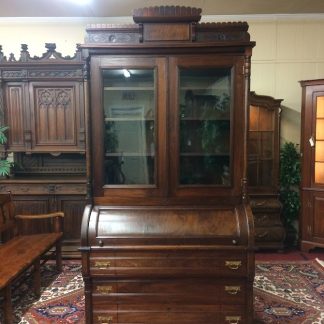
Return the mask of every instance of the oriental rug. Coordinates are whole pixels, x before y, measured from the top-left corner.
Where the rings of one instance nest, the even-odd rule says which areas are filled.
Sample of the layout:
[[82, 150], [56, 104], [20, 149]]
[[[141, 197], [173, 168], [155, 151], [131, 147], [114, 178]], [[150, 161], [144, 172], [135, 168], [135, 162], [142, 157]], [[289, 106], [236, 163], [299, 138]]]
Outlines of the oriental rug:
[[[324, 268], [315, 261], [286, 261], [257, 262], [254, 286], [254, 303], [255, 324], [268, 323], [320, 324], [324, 323]], [[84, 303], [83, 284], [80, 264], [75, 261], [65, 261], [63, 272], [59, 275], [55, 270], [54, 264], [47, 264], [42, 267], [42, 293], [40, 299], [36, 300], [30, 288], [31, 286], [29, 280], [24, 281], [14, 292], [15, 323], [26, 324], [68, 323], [84, 323]], [[3, 323], [1, 315], [0, 322]]]

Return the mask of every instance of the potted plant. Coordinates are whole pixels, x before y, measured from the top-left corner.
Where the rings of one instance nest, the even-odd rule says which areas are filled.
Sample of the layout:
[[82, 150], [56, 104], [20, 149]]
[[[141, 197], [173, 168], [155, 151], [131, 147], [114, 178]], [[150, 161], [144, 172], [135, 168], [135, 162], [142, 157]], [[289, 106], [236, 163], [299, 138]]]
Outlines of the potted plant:
[[282, 212], [282, 219], [287, 232], [286, 243], [287, 246], [296, 246], [298, 234], [297, 221], [299, 216], [299, 212], [301, 204], [300, 199], [299, 186], [301, 178], [300, 159], [300, 154], [297, 149], [297, 145], [291, 142], [286, 142], [280, 150], [280, 198], [283, 207]]
[[[11, 162], [8, 161], [5, 154], [4, 153], [4, 158], [1, 154], [0, 159], [0, 176], [9, 176], [11, 166]], [[2, 145], [6, 144], [7, 140], [7, 138], [5, 132], [7, 131], [8, 127], [6, 126], [0, 126], [0, 144]]]

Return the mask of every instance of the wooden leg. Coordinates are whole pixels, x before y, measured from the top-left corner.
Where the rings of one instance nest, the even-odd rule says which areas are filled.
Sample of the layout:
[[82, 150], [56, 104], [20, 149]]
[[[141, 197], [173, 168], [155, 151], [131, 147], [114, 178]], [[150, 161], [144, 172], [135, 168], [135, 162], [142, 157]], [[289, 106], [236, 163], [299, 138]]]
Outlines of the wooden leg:
[[56, 265], [57, 271], [61, 272], [62, 270], [62, 259], [61, 244], [61, 240], [59, 240], [56, 244]]
[[13, 322], [13, 313], [11, 297], [11, 286], [9, 283], [4, 289], [4, 323], [8, 324], [12, 324]]
[[41, 296], [40, 295], [40, 289], [41, 285], [40, 276], [40, 258], [37, 258], [33, 265], [34, 269], [34, 291], [37, 297]]

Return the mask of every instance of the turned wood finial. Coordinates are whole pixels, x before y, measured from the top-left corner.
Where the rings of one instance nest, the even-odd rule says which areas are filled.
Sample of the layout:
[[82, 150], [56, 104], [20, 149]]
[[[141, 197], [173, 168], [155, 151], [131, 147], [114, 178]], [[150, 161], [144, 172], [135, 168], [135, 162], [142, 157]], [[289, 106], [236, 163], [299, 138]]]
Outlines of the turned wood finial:
[[201, 19], [201, 15], [202, 9], [198, 8], [179, 6], [157, 6], [155, 7], [149, 7], [141, 8], [133, 10], [133, 18], [134, 22], [138, 23], [151, 22], [170, 22], [175, 21], [180, 22], [178, 21], [187, 22], [197, 22]]

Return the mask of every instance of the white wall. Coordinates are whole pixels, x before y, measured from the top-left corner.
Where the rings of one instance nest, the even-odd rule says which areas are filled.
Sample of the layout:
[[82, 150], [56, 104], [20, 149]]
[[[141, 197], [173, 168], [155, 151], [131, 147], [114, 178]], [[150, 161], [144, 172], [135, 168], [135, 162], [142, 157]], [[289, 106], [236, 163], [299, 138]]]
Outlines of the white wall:
[[[240, 16], [204, 16], [202, 21], [248, 21], [250, 28], [251, 40], [256, 41], [256, 46], [253, 51], [252, 62], [251, 89], [258, 94], [269, 95], [279, 99], [283, 99], [282, 128], [281, 135], [283, 141], [292, 141], [299, 144], [300, 124], [301, 90], [299, 80], [324, 78], [324, 44], [323, 40], [324, 22], [324, 15], [301, 15], [248, 16], [244, 17]], [[44, 45], [46, 43], [56, 43], [58, 51], [65, 55], [74, 55], [76, 44], [84, 42], [86, 23], [127, 23], [132, 22], [132, 17], [105, 18], [0, 18], [0, 43], [3, 47], [3, 51], [7, 57], [11, 51], [19, 58], [20, 44], [28, 44], [30, 54], [39, 56], [46, 51]]]

